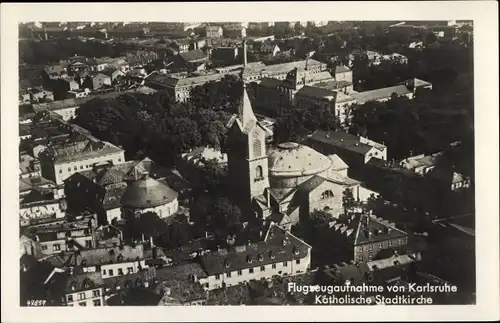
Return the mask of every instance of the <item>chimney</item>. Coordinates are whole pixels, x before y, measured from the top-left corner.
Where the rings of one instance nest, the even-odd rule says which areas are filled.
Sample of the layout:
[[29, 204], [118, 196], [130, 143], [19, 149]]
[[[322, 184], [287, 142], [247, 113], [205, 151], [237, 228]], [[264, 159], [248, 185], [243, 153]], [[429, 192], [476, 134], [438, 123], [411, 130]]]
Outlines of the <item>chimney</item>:
[[243, 66], [246, 67], [247, 63], [247, 42], [246, 38], [243, 42]]
[[151, 248], [155, 248], [154, 241], [153, 243], [153, 238], [154, 237], [150, 236], [150, 244]]

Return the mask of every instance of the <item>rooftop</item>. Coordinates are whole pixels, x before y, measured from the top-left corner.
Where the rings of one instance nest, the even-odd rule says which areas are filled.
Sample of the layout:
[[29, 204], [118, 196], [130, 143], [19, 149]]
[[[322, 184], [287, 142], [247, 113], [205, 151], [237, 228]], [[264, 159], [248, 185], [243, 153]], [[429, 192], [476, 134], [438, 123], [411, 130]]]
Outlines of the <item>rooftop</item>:
[[199, 278], [206, 278], [207, 275], [199, 263], [188, 263], [175, 266], [161, 268], [156, 271], [157, 275], [156, 276], [160, 284], [168, 290], [171, 297], [182, 303], [189, 301], [201, 299], [206, 297], [206, 293], [198, 281]]
[[216, 160], [218, 164], [222, 164], [227, 163], [227, 154], [221, 152], [220, 150], [208, 147], [197, 147], [189, 152], [182, 154], [182, 158], [196, 165], [203, 165], [205, 161]]
[[158, 181], [150, 177], [148, 172], [141, 172], [134, 168], [133, 174], [130, 174], [126, 180], [128, 181], [127, 187], [121, 199], [121, 202], [124, 207], [137, 208], [143, 208], [154, 207], [169, 203], [176, 199], [178, 194], [163, 182]]
[[410, 89], [404, 85], [398, 85], [390, 87], [384, 88], [367, 91], [350, 94], [358, 101], [358, 103], [362, 104], [366, 102], [389, 98], [394, 94], [399, 96], [404, 95], [411, 93]]
[[364, 214], [353, 214], [341, 219], [334, 220], [329, 223], [330, 228], [336, 232], [343, 235], [355, 246], [360, 245], [397, 238], [401, 238], [407, 236], [405, 232], [396, 228], [394, 224], [373, 215], [362, 213]]
[[309, 147], [295, 143], [288, 142], [279, 144], [278, 146], [271, 149], [268, 154], [270, 176], [303, 176], [316, 174], [328, 169], [332, 165], [332, 161], [327, 157]]
[[320, 99], [333, 100], [337, 97], [337, 92], [322, 88], [311, 86], [304, 86], [303, 88], [299, 90], [296, 94], [298, 96], [302, 96], [306, 97]]
[[339, 131], [331, 132], [327, 132], [318, 130], [308, 137], [307, 141], [313, 141], [320, 142], [334, 146], [343, 149], [351, 151], [356, 153], [365, 155], [367, 153], [372, 149], [372, 146], [360, 142], [360, 138], [354, 135]]
[[232, 248], [206, 253], [201, 256], [202, 265], [209, 276], [217, 274], [251, 268], [280, 262], [289, 261], [306, 257], [311, 247], [303, 241], [276, 225], [271, 224], [263, 242], [253, 243], [245, 245], [236, 246]]
[[[71, 276], [69, 275], [66, 276], [65, 293], [74, 293], [80, 291], [92, 289], [97, 288], [103, 286], [103, 280], [100, 272], [87, 272], [89, 273], [84, 273]], [[60, 275], [63, 277], [66, 275]]]
[[185, 52], [179, 54], [186, 62], [203, 60], [208, 58], [207, 57], [206, 54], [200, 49], [196, 49], [198, 50], [193, 50]]
[[306, 64], [310, 68], [314, 66], [325, 66], [326, 69], [326, 64], [320, 62], [316, 60], [310, 59], [308, 61], [304, 60], [300, 61], [283, 63], [279, 64], [271, 65], [267, 65], [263, 67], [257, 66], [248, 66], [244, 69], [243, 74], [244, 76], [251, 75], [272, 75], [286, 73], [296, 68], [300, 70], [306, 70]]

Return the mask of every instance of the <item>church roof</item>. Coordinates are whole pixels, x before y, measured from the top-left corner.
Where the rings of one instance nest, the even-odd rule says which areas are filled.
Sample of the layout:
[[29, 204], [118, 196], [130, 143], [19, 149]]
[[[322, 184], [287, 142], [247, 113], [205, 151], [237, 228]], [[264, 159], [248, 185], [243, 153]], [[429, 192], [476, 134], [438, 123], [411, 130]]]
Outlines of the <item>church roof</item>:
[[331, 167], [332, 161], [328, 158], [310, 147], [294, 143], [289, 142], [280, 144], [278, 146], [271, 149], [268, 155], [269, 163], [269, 170], [270, 176], [282, 176], [286, 177], [291, 176], [302, 176], [313, 175], [324, 171]]
[[332, 154], [334, 155], [327, 156], [331, 159], [333, 164], [332, 167], [333, 170], [342, 170], [347, 169], [350, 167], [336, 154]]
[[239, 106], [237, 114], [233, 115], [227, 125], [228, 128], [232, 127], [234, 123], [237, 123], [240, 129], [243, 133], [247, 133], [254, 128], [257, 124], [257, 119], [254, 114], [250, 100], [246, 89], [246, 85], [243, 84], [244, 89], [243, 90], [243, 95], [241, 104]]

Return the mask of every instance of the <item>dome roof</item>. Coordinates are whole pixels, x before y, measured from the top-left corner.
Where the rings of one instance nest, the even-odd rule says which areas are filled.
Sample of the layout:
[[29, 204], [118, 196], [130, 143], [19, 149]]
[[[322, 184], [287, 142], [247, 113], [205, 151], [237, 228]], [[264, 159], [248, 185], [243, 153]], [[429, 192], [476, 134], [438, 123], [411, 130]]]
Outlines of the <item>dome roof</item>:
[[290, 142], [280, 144], [276, 147], [271, 149], [268, 156], [269, 164], [269, 170], [270, 176], [274, 176], [291, 177], [312, 175], [320, 173], [330, 168], [332, 164], [332, 160], [311, 148], [310, 147]]
[[124, 207], [137, 208], [146, 208], [155, 207], [172, 202], [177, 198], [177, 193], [169, 187], [161, 182], [149, 177], [149, 173], [145, 173], [139, 178], [129, 177], [127, 187], [121, 199], [121, 203]]

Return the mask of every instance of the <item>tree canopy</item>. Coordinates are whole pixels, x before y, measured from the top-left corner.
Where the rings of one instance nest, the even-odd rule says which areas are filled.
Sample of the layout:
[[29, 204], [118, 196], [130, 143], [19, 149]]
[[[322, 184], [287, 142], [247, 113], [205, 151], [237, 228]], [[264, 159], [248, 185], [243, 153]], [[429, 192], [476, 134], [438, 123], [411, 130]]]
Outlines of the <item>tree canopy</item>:
[[160, 91], [150, 95], [139, 93], [128, 93], [112, 99], [104, 100], [98, 98], [88, 101], [77, 110], [74, 123], [87, 129], [99, 138], [124, 148], [128, 159], [147, 156], [167, 166], [173, 165], [174, 156], [199, 146], [223, 147], [226, 141], [227, 131], [225, 126], [231, 115], [235, 111], [241, 97], [241, 88], [236, 78], [226, 77], [222, 82], [205, 84], [194, 89], [190, 101], [182, 103], [175, 102], [167, 93]]

